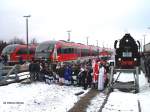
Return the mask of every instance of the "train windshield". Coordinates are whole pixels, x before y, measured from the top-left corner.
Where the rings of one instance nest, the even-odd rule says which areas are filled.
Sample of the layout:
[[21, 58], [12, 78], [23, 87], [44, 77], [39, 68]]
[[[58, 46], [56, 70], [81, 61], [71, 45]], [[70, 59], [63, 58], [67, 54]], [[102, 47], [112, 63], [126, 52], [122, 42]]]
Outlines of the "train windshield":
[[2, 52], [3, 55], [12, 53], [16, 48], [18, 46], [15, 44], [13, 45], [9, 45], [4, 48]]
[[53, 50], [54, 46], [55, 43], [53, 42], [49, 43], [51, 42], [43, 42], [45, 43], [41, 43], [36, 49], [36, 52], [48, 52]]
[[122, 56], [123, 54], [123, 57], [132, 57], [132, 52], [123, 52]]

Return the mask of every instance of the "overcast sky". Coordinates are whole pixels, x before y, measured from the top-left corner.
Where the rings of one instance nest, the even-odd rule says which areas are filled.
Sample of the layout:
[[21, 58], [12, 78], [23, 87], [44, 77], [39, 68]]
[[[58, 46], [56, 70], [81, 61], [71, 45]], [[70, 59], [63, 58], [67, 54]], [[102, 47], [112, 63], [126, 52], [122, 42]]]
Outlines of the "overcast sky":
[[26, 41], [26, 33], [25, 18], [22, 17], [30, 14], [31, 16], [29, 19], [29, 39], [36, 38], [40, 42], [48, 40], [67, 40], [67, 31], [71, 29], [71, 41], [77, 42], [86, 43], [86, 37], [89, 37], [89, 44], [96, 44], [96, 40], [100, 41], [99, 42], [99, 46], [103, 45], [110, 47], [116, 38], [117, 39], [121, 38], [126, 32], [130, 33], [136, 39], [142, 40], [145, 33], [146, 35], [146, 43], [150, 42], [150, 29], [147, 28], [150, 27], [150, 0], [0, 0], [0, 39], [8, 40], [14, 37], [22, 38]]

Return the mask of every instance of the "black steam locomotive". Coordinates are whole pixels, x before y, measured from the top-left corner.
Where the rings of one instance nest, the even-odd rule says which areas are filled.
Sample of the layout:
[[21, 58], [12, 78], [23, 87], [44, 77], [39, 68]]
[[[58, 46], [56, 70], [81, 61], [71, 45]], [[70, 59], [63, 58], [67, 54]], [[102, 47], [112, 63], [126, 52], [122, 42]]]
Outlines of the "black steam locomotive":
[[118, 40], [115, 41], [114, 46], [114, 47], [116, 51], [115, 60], [115, 64], [116, 68], [125, 69], [131, 69], [135, 67], [135, 66], [139, 66], [140, 64], [140, 43], [139, 41], [135, 41], [131, 35], [129, 34], [125, 34], [122, 39]]

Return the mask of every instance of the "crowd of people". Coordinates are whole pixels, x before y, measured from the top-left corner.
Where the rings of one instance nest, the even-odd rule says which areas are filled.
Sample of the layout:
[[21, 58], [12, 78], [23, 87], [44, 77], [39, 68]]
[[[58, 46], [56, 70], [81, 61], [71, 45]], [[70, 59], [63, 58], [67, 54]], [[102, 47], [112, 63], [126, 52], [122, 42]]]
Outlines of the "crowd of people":
[[104, 90], [104, 89], [107, 85], [108, 81], [108, 77], [107, 75], [109, 71], [109, 65], [106, 63], [98, 59], [92, 59], [94, 60], [90, 60], [80, 63], [81, 62], [63, 63], [61, 62], [50, 64], [44, 61], [40, 61], [32, 60], [32, 61], [29, 65], [30, 78], [31, 82], [38, 80], [39, 81], [45, 81], [45, 82], [50, 84], [53, 83], [57, 83], [60, 85], [65, 85], [70, 86], [68, 85], [82, 86], [86, 91], [86, 89], [91, 87], [96, 88], [99, 90]]

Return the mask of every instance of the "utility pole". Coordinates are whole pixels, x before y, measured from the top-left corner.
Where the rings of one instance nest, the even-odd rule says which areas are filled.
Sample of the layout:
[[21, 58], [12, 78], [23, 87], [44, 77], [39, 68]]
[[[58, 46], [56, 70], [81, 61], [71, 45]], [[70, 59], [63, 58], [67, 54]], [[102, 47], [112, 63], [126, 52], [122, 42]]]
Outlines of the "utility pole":
[[97, 56], [99, 56], [99, 49], [98, 44], [98, 40], [96, 40], [97, 44]]
[[98, 46], [98, 40], [96, 40], [97, 44], [97, 48]]
[[29, 55], [28, 57], [29, 53], [29, 47], [28, 42], [29, 44], [28, 39], [28, 18], [32, 16], [30, 15], [26, 15], [28, 16], [22, 16], [26, 18], [26, 35], [27, 47], [27, 55], [28, 53], [27, 57], [27, 61], [29, 61]]
[[68, 32], [68, 40], [67, 40], [69, 43], [70, 39], [70, 34], [71, 36], [70, 32], [71, 34], [71, 30], [66, 31]]
[[87, 39], [87, 44], [88, 46], [88, 41], [89, 37], [85, 38]]

